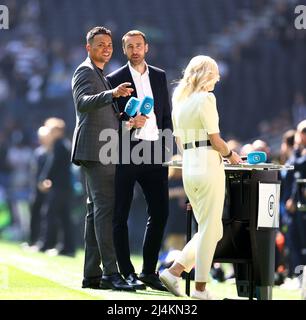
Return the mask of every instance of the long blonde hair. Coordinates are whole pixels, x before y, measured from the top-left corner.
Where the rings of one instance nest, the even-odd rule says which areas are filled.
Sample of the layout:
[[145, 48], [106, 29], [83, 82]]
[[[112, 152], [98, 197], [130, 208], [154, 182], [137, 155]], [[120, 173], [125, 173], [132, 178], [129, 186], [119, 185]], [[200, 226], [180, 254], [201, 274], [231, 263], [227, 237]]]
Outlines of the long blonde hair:
[[192, 58], [186, 68], [184, 72], [184, 76], [180, 81], [174, 92], [173, 100], [176, 102], [183, 100], [188, 97], [194, 92], [206, 91], [210, 88], [212, 84], [219, 80], [219, 75], [218, 66], [215, 60], [208, 56], [200, 55]]

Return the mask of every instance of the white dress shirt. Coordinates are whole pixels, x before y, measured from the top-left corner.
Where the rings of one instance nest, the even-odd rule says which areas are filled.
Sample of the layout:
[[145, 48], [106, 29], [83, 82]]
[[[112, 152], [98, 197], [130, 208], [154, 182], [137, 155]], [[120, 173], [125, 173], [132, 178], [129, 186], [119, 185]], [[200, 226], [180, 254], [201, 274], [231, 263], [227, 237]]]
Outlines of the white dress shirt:
[[[146, 71], [142, 74], [137, 71], [131, 66], [130, 62], [128, 62], [128, 66], [132, 76], [136, 89], [137, 93], [137, 97], [142, 101], [145, 96], [153, 97], [153, 95], [149, 77], [149, 71], [147, 63], [146, 66]], [[143, 128], [136, 130], [135, 137], [139, 139], [151, 141], [155, 141], [159, 139], [159, 134], [156, 120], [156, 116], [154, 110], [154, 105], [152, 109], [147, 116], [148, 118]]]

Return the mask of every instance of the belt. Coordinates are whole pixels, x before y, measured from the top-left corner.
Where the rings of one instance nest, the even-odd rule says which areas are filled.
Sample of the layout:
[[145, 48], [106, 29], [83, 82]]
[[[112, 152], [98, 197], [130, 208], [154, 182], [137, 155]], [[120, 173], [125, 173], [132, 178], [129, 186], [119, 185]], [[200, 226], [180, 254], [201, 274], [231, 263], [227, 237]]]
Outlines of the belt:
[[185, 150], [195, 148], [207, 146], [211, 146], [211, 144], [210, 140], [201, 140], [203, 141], [188, 142], [190, 143], [183, 144], [184, 151]]

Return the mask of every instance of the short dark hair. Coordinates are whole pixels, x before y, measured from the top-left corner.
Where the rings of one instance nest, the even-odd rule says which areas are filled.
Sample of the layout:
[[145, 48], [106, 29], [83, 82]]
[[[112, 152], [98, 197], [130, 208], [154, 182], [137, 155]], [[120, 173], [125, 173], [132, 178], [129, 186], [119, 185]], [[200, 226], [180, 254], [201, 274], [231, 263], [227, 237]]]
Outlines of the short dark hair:
[[111, 37], [112, 37], [111, 31], [105, 27], [97, 26], [88, 31], [88, 32], [86, 36], [86, 40], [87, 44], [92, 44], [93, 40], [96, 35], [103, 34], [107, 35]]
[[131, 36], [137, 36], [139, 35], [143, 37], [145, 44], [147, 44], [147, 42], [146, 35], [142, 32], [138, 30], [130, 30], [132, 31], [128, 31], [122, 38], [122, 45], [124, 48], [126, 37]]

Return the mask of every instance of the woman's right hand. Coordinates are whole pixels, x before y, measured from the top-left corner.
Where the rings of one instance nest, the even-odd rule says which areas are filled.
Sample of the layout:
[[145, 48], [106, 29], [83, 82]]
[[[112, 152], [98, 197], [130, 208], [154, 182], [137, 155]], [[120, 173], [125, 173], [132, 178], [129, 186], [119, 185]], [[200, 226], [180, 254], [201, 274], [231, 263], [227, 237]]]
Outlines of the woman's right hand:
[[228, 160], [230, 164], [238, 164], [243, 162], [243, 161], [239, 155], [234, 151], [232, 151], [232, 153], [231, 157], [228, 158], [227, 160]]

